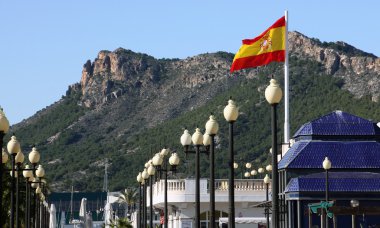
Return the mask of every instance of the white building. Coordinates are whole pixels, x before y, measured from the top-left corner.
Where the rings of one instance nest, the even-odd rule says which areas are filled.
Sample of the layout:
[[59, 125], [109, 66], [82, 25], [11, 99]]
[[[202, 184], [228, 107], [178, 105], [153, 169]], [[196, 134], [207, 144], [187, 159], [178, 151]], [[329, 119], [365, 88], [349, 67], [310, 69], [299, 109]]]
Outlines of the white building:
[[[195, 179], [179, 179], [175, 180], [168, 180], [168, 210], [169, 214], [168, 221], [169, 228], [190, 228], [194, 227], [195, 209]], [[265, 221], [264, 208], [256, 208], [255, 205], [266, 200], [266, 188], [262, 179], [235, 179], [235, 214], [236, 218], [254, 218]], [[215, 195], [216, 223], [219, 223], [219, 217], [228, 217], [228, 180], [224, 179], [215, 181]], [[208, 184], [208, 179], [200, 179], [200, 193], [201, 227], [207, 228], [209, 219], [209, 206], [210, 198]], [[164, 180], [160, 180], [153, 185], [153, 207], [164, 210]], [[249, 227], [251, 228], [258, 227], [258, 224], [249, 224], [244, 226], [240, 225], [236, 227]], [[147, 207], [149, 207], [150, 200], [149, 195], [150, 190], [148, 186], [147, 191]], [[156, 213], [154, 224], [159, 224], [160, 216]], [[136, 214], [133, 218], [134, 227], [137, 227]]]

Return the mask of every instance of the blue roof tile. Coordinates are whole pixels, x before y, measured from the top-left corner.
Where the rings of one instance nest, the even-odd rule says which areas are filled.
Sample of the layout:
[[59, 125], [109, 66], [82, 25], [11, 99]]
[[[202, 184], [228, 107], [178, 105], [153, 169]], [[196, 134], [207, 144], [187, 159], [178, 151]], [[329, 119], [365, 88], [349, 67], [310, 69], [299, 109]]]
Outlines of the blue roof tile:
[[[329, 172], [329, 191], [334, 192], [380, 192], [380, 174], [376, 173], [364, 172]], [[291, 179], [284, 192], [325, 192], [325, 174], [323, 171], [322, 173], [318, 173], [299, 177]]]
[[332, 168], [336, 169], [345, 168], [380, 168], [380, 143], [375, 141], [312, 141], [300, 140], [293, 145], [284, 156], [278, 165], [279, 169], [290, 168], [305, 168], [322, 169], [322, 163], [326, 156], [328, 157], [332, 163]]
[[330, 136], [347, 136], [354, 135], [352, 136], [375, 135], [380, 135], [380, 129], [375, 123], [357, 116], [341, 111], [336, 111], [305, 124], [295, 133], [294, 138], [301, 136], [310, 136], [314, 135], [323, 136], [323, 135]]

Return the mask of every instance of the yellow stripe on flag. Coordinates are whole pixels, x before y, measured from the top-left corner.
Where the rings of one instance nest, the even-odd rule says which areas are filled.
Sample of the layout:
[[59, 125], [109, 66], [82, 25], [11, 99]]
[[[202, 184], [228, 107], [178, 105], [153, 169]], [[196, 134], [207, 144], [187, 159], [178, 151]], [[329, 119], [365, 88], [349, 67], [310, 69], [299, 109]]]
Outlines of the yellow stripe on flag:
[[285, 34], [284, 36], [286, 29], [284, 25], [283, 27], [279, 27], [271, 29], [267, 32], [267, 34], [257, 41], [253, 43], [248, 45], [244, 44], [240, 47], [239, 52], [235, 54], [234, 60], [241, 58], [253, 56], [281, 50], [285, 50], [285, 38], [284, 40]]

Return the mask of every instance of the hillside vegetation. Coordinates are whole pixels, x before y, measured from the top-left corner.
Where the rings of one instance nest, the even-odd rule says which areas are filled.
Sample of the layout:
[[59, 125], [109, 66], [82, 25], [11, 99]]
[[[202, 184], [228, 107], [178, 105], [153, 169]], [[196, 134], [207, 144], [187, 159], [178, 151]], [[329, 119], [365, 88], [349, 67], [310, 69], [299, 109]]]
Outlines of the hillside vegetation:
[[[187, 60], [160, 60], [156, 63], [150, 58], [144, 63], [142, 54], [135, 58], [133, 52], [120, 53], [125, 60], [117, 60], [124, 64], [130, 64], [125, 59], [138, 62], [139, 69], [133, 78], [122, 79], [113, 77], [112, 69], [105, 66], [107, 81], [90, 82], [94, 86], [85, 91], [83, 87], [73, 88], [58, 102], [37, 115], [13, 128], [25, 151], [29, 152], [32, 144], [36, 144], [41, 154], [42, 163], [45, 167], [47, 176], [55, 191], [69, 191], [72, 184], [77, 191], [96, 191], [102, 189], [105, 163], [109, 163], [109, 186], [111, 191], [120, 190], [128, 186], [136, 185], [136, 175], [143, 169], [144, 163], [165, 146], [177, 151], [181, 159], [178, 176], [183, 177], [194, 176], [194, 157], [190, 154], [186, 160], [179, 139], [185, 127], [192, 133], [197, 126], [204, 130], [204, 126], [211, 112], [215, 115], [220, 126], [220, 132], [217, 137], [216, 162], [216, 178], [227, 178], [228, 152], [228, 126], [222, 113], [230, 96], [239, 105], [240, 115], [235, 125], [235, 151], [237, 160], [246, 162], [251, 161], [254, 168], [262, 167], [270, 161], [269, 152], [271, 135], [270, 126], [270, 108], [264, 97], [264, 91], [272, 74], [281, 84], [283, 80], [283, 65], [275, 63], [257, 69], [245, 70], [236, 75], [227, 75], [228, 67], [233, 55], [228, 53], [205, 54]], [[290, 62], [290, 93], [291, 133], [295, 132], [303, 123], [335, 110], [342, 110], [375, 121], [380, 120], [379, 103], [374, 102], [370, 94], [359, 97], [342, 88], [347, 85], [341, 73], [337, 76], [327, 74], [323, 63], [298, 55], [292, 55]], [[102, 104], [92, 101], [86, 106], [83, 101], [83, 93], [92, 89], [101, 90], [109, 97]], [[201, 177], [208, 177], [208, 158], [201, 154]], [[282, 134], [283, 118], [283, 103], [279, 107], [279, 139]], [[86, 74], [90, 77], [93, 70], [87, 63]], [[109, 95], [114, 91], [122, 91], [114, 97]], [[130, 68], [121, 67], [127, 71], [130, 76]], [[87, 92], [86, 99], [92, 98]]]

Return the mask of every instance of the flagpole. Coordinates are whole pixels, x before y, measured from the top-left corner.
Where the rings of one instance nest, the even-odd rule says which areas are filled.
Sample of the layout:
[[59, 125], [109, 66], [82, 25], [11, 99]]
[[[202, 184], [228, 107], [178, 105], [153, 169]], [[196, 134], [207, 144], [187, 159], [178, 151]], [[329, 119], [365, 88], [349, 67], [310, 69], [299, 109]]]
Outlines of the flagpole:
[[288, 46], [289, 48], [288, 41], [288, 12], [289, 11], [285, 10], [285, 54], [284, 75], [284, 85], [285, 89], [284, 94], [284, 104], [285, 102], [284, 111], [285, 116], [284, 119], [284, 143], [289, 143], [290, 135], [289, 111], [289, 72], [288, 51]]

